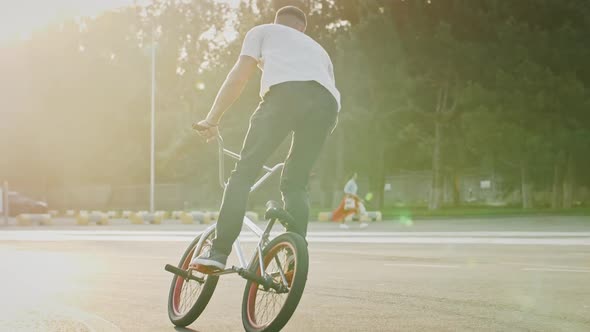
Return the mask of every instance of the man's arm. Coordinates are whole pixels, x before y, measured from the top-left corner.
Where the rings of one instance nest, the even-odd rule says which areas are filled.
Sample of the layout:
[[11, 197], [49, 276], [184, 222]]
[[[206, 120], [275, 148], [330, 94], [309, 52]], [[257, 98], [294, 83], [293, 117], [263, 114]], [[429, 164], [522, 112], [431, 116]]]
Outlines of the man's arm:
[[257, 62], [254, 58], [247, 56], [240, 56], [223, 83], [217, 95], [213, 105], [205, 120], [212, 124], [217, 124], [225, 112], [235, 101], [241, 94], [245, 86], [257, 68]]
[[225, 112], [235, 101], [241, 94], [246, 84], [257, 68], [257, 60], [249, 56], [241, 55], [229, 73], [221, 87], [217, 95], [213, 105], [205, 120], [200, 121], [192, 126], [196, 129], [207, 127], [209, 130], [201, 130], [202, 134], [208, 139], [217, 135], [217, 131], [216, 127]]

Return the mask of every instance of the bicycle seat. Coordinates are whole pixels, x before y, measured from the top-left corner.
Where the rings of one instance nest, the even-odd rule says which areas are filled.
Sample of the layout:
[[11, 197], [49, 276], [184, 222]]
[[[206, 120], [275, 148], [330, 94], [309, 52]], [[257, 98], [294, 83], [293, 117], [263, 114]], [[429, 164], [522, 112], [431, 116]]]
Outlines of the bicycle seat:
[[266, 206], [267, 208], [264, 216], [266, 220], [277, 219], [285, 226], [289, 223], [294, 221], [293, 217], [286, 211], [282, 208], [280, 203], [272, 200], [267, 202]]

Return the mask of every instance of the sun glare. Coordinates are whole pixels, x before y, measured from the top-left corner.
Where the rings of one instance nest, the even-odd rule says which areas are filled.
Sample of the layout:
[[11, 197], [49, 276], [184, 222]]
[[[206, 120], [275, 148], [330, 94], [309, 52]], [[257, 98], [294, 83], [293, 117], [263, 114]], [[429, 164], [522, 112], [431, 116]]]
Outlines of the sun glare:
[[29, 38], [33, 31], [51, 23], [73, 18], [80, 16], [95, 16], [107, 10], [119, 8], [135, 4], [147, 3], [147, 0], [21, 0], [19, 1], [7, 1], [0, 4], [0, 43], [10, 41], [21, 40]]
[[[17, 1], [7, 1], [0, 4], [0, 43], [11, 41], [24, 40], [30, 37], [33, 31], [41, 28], [53, 22], [57, 22], [81, 16], [86, 16], [91, 17], [96, 16], [105, 11], [135, 4], [142, 5], [150, 3], [152, 0], [21, 0]], [[236, 7], [240, 0], [219, 0], [217, 1], [229, 3], [231, 7]], [[225, 37], [233, 38], [233, 35]]]

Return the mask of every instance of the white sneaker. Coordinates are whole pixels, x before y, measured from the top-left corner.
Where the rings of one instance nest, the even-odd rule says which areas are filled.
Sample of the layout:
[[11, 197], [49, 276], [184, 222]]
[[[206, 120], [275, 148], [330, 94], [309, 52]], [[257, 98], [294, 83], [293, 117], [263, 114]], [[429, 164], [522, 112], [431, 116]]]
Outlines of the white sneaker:
[[351, 228], [347, 225], [343, 223], [342, 222], [339, 226], [340, 229], [348, 229]]
[[360, 228], [362, 229], [367, 227], [370, 225], [368, 223], [364, 223], [364, 222], [360, 224]]
[[228, 256], [214, 251], [212, 250], [208, 250], [192, 260], [189, 266], [195, 269], [200, 272], [205, 273], [209, 273], [224, 270], [225, 268]]

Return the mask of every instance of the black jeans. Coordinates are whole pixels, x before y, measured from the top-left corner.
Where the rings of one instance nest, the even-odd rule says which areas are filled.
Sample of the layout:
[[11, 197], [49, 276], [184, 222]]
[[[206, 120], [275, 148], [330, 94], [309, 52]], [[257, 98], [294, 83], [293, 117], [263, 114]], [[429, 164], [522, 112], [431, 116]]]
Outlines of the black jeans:
[[311, 169], [319, 155], [325, 141], [336, 121], [337, 115], [337, 102], [330, 92], [314, 80], [303, 82], [287, 82], [272, 86], [250, 119], [250, 125], [241, 150], [241, 157], [232, 173], [225, 190], [217, 224], [217, 233], [213, 243], [214, 250], [228, 255], [231, 251], [231, 247], [241, 231], [250, 189], [260, 174], [263, 164], [288, 135], [292, 133], [292, 144], [281, 175], [280, 187], [285, 208], [293, 217], [296, 222], [287, 229], [305, 237], [309, 216], [309, 203], [307, 185]]

